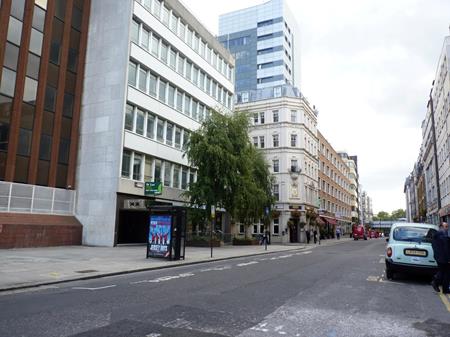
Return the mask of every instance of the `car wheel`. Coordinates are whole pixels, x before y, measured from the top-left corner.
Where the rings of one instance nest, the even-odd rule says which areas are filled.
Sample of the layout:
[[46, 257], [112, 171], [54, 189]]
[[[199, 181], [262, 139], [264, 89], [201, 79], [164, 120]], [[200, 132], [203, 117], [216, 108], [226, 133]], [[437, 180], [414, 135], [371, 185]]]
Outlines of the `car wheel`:
[[393, 280], [394, 278], [394, 272], [392, 270], [388, 269], [386, 269], [386, 278], [390, 280]]

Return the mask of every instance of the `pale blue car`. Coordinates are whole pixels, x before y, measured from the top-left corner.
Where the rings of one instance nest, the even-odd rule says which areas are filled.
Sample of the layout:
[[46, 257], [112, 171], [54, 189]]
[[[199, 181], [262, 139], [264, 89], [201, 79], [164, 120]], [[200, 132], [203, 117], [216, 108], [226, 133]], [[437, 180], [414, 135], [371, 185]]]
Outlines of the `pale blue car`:
[[429, 224], [419, 223], [406, 223], [400, 222], [392, 225], [386, 249], [385, 264], [386, 262], [386, 278], [393, 279], [395, 272], [433, 274], [437, 271], [437, 264], [434, 258], [433, 250], [431, 244], [433, 236], [438, 230], [438, 226]]

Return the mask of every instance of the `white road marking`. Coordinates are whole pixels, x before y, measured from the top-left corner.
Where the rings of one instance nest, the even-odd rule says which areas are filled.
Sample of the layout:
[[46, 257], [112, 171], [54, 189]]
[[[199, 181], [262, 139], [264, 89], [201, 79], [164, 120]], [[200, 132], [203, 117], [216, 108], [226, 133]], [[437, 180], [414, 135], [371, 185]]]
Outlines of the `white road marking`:
[[368, 276], [367, 281], [378, 282], [379, 278], [378, 276]]
[[157, 333], [152, 333], [145, 336], [148, 337], [158, 337], [163, 336], [161, 334]]
[[238, 268], [239, 267], [250, 265], [260, 263], [256, 261], [249, 261], [251, 262], [237, 264]]
[[150, 283], [157, 283], [167, 281], [174, 279], [176, 279], [194, 276], [196, 274], [192, 273], [182, 273], [178, 275], [166, 276], [160, 277], [155, 279], [147, 280], [143, 280], [134, 282], [130, 282], [130, 284]]
[[230, 266], [226, 265], [228, 266], [217, 267], [202, 269], [199, 271], [202, 272], [215, 271], [219, 271], [231, 269], [231, 266]]
[[90, 288], [88, 287], [74, 287], [71, 289], [80, 290], [87, 290], [92, 291], [105, 289], [109, 288], [116, 287], [116, 285], [107, 285], [109, 286], [97, 287]]
[[267, 323], [261, 323], [257, 326], [255, 326], [249, 329], [252, 330], [264, 332], [268, 332], [270, 330], [264, 327], [268, 326], [267, 325]]

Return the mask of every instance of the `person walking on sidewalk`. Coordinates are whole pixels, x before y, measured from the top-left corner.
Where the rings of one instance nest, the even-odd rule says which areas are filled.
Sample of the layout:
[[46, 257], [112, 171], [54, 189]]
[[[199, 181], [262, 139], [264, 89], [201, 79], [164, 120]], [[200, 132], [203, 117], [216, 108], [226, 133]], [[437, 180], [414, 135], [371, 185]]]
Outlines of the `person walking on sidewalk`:
[[311, 236], [311, 234], [309, 230], [306, 230], [306, 234], [307, 244], [311, 243], [310, 242]]
[[315, 245], [317, 242], [317, 233], [318, 235], [316, 228], [313, 233], [314, 243]]
[[450, 293], [449, 287], [450, 275], [450, 253], [448, 233], [448, 224], [444, 222], [439, 227], [439, 231], [434, 234], [432, 241], [432, 246], [434, 254], [434, 257], [438, 265], [439, 270], [434, 277], [432, 282], [432, 286], [435, 291], [440, 292], [439, 285], [442, 285], [442, 291], [445, 295]]

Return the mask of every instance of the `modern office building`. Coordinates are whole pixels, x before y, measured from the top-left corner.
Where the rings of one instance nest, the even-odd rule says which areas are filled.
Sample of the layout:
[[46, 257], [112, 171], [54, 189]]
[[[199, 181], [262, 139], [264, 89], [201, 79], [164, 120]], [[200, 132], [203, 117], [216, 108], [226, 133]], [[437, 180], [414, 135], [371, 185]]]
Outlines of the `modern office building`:
[[81, 226], [74, 217], [76, 178], [76, 165], [78, 153], [79, 127], [90, 4], [89, 0], [64, 1], [60, 0], [1, 0], [0, 5], [0, 180], [0, 247], [13, 247], [31, 245], [81, 243]]
[[[183, 154], [183, 146], [188, 141], [190, 132], [198, 128], [203, 119], [213, 110], [231, 114], [233, 106], [234, 80], [234, 58], [178, 0], [119, 0], [112, 5], [106, 1], [92, 1], [87, 52], [77, 175], [77, 217], [83, 225], [83, 244], [111, 246], [120, 243], [145, 242], [147, 226], [146, 206], [150, 204], [183, 205], [185, 200], [181, 194], [196, 177], [195, 169], [189, 167], [187, 159]], [[145, 196], [145, 182], [162, 182], [162, 193], [154, 196]]]
[[221, 15], [219, 19], [219, 41], [232, 53], [236, 60], [236, 93], [244, 102], [248, 97], [248, 91], [286, 84], [300, 87], [300, 41], [299, 30], [293, 14], [287, 5], [285, 0], [271, 0], [263, 4], [235, 11]]
[[318, 181], [319, 191], [319, 214], [324, 223], [325, 235], [334, 236], [336, 227], [340, 227], [343, 233], [349, 233], [352, 229], [352, 213], [351, 209], [352, 205], [350, 176], [350, 169], [344, 159], [337, 152], [319, 130], [318, 132], [319, 146], [319, 177]]
[[[279, 243], [298, 242], [306, 242], [305, 231], [315, 228], [318, 194], [318, 177], [319, 171], [318, 162], [317, 110], [315, 110], [297, 88], [287, 85], [277, 87], [260, 89], [252, 91], [248, 101], [244, 102], [238, 98], [236, 109], [249, 112], [252, 121], [249, 136], [255, 146], [263, 151], [267, 161], [271, 166], [270, 172], [276, 177], [273, 187], [273, 193], [276, 200], [273, 218], [270, 228], [271, 241]], [[261, 234], [266, 228], [255, 223], [250, 234]], [[231, 232], [236, 235], [244, 235], [245, 227], [239, 225]]]

